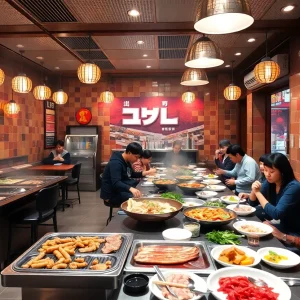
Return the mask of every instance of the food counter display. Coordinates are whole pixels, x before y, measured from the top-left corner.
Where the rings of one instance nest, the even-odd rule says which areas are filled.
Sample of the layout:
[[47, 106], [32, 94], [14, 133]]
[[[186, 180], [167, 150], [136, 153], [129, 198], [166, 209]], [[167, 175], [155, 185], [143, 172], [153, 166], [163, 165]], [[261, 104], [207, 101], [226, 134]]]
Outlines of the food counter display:
[[133, 234], [129, 233], [116, 234], [104, 233], [54, 233], [46, 235], [36, 243], [2, 272], [2, 285], [8, 287], [22, 287], [22, 300], [33, 299], [40, 299], [55, 293], [55, 299], [83, 299], [92, 299], [96, 293], [98, 299], [106, 299], [107, 291], [115, 289], [119, 286], [119, 281], [122, 275], [125, 262], [133, 240]]

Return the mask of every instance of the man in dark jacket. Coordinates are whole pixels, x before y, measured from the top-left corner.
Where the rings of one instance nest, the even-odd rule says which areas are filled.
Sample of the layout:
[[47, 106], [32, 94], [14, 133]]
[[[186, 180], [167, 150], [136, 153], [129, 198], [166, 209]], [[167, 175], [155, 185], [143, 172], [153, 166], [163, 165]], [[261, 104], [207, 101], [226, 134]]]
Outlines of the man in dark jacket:
[[147, 171], [139, 172], [134, 172], [131, 165], [139, 159], [142, 153], [142, 148], [140, 144], [134, 142], [127, 145], [125, 152], [122, 154], [118, 152], [113, 153], [110, 160], [105, 168], [102, 178], [102, 184], [101, 188], [100, 197], [105, 201], [115, 205], [120, 204], [132, 197], [141, 197], [141, 192], [135, 188], [138, 182], [132, 178], [140, 178], [146, 175], [150, 174], [155, 173], [155, 169], [151, 169]]
[[175, 169], [179, 168], [183, 166], [187, 166], [188, 165], [188, 161], [186, 156], [184, 152], [181, 150], [181, 146], [182, 146], [180, 141], [174, 141], [172, 151], [167, 153], [165, 157], [165, 165], [169, 167], [175, 168]]
[[71, 160], [70, 153], [66, 150], [64, 148], [64, 141], [60, 140], [57, 140], [55, 146], [56, 146], [55, 150], [52, 150], [47, 158], [46, 157], [43, 161], [44, 164], [51, 165], [59, 163], [66, 164], [71, 164]]
[[[235, 165], [236, 164], [232, 162], [229, 157], [226, 153], [227, 149], [231, 144], [229, 140], [224, 139], [219, 142], [219, 149], [216, 150], [215, 155], [215, 163], [217, 167], [218, 168], [230, 171], [234, 169]], [[232, 178], [224, 175], [221, 175], [221, 179], [224, 184], [226, 179], [228, 179]], [[235, 186], [227, 186], [231, 189], [235, 189]]]

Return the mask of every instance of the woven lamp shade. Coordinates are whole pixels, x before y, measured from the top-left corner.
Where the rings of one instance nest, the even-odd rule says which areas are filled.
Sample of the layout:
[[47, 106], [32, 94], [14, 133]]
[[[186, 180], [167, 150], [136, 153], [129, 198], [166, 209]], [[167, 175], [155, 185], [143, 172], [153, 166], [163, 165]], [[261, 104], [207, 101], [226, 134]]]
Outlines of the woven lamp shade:
[[207, 34], [223, 34], [236, 32], [244, 29], [252, 25], [255, 19], [252, 17], [249, 2], [248, 0], [202, 0], [199, 5], [196, 16], [196, 21], [194, 25], [195, 30]]
[[185, 103], [193, 103], [195, 100], [195, 94], [191, 92], [186, 92], [182, 94], [182, 101]]
[[25, 75], [27, 74], [20, 74], [12, 79], [12, 88], [15, 92], [20, 93], [28, 93], [31, 91], [32, 87], [32, 82], [30, 78]]
[[187, 69], [184, 73], [181, 79], [181, 85], [188, 86], [193, 86], [204, 85], [209, 83], [206, 72], [203, 70], [194, 68], [192, 69]]
[[4, 111], [6, 115], [14, 115], [18, 114], [20, 110], [20, 106], [13, 100], [10, 100], [9, 102], [4, 105]]
[[3, 70], [1, 68], [0, 70], [0, 84], [1, 86], [4, 82], [5, 78], [5, 74]]
[[55, 103], [60, 105], [65, 104], [68, 100], [68, 95], [61, 89], [54, 93], [53, 94], [52, 98]]
[[108, 103], [112, 103], [114, 99], [114, 95], [113, 93], [109, 91], [104, 91], [106, 92], [102, 92], [100, 96], [100, 102]]
[[192, 68], [209, 68], [219, 66], [225, 63], [221, 57], [221, 51], [219, 47], [212, 41], [207, 37], [204, 36], [198, 39], [193, 43], [188, 52], [185, 62], [185, 66]]
[[33, 96], [34, 94], [35, 99], [40, 100], [45, 100], [50, 99], [52, 93], [50, 88], [45, 85], [38, 85], [40, 86], [36, 86], [33, 91]]
[[280, 74], [280, 68], [278, 64], [270, 59], [271, 58], [264, 58], [262, 61], [255, 66], [254, 71], [255, 78], [258, 82], [263, 83], [271, 83], [275, 81], [278, 78]]
[[82, 83], [91, 84], [97, 83], [100, 79], [101, 75], [101, 71], [99, 67], [95, 64], [91, 63], [83, 63], [85, 64], [81, 64], [78, 68], [77, 73], [79, 79]]
[[241, 91], [240, 87], [233, 85], [235, 84], [230, 84], [229, 86], [224, 89], [224, 96], [226, 100], [232, 101], [237, 100], [239, 99], [241, 95]]

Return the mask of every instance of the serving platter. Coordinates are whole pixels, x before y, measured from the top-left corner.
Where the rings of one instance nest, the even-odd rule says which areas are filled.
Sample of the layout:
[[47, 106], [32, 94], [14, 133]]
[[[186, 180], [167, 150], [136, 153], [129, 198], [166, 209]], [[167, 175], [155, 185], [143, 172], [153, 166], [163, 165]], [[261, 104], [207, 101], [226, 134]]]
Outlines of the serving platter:
[[173, 272], [174, 271], [187, 271], [198, 274], [210, 274], [216, 270], [216, 267], [211, 257], [208, 249], [204, 241], [178, 241], [156, 240], [134, 240], [124, 270], [128, 272], [154, 273], [153, 264], [143, 264], [135, 262], [134, 257], [138, 252], [138, 249], [143, 246], [147, 246], [156, 245], [163, 247], [169, 246], [198, 247], [200, 251], [199, 252], [199, 257], [198, 259], [181, 264], [174, 264], [166, 265], [158, 264], [159, 268], [164, 271], [170, 271], [171, 268]]
[[[238, 221], [234, 223], [233, 226], [238, 232], [247, 236], [256, 235], [260, 237], [262, 237], [271, 234], [273, 231], [272, 227], [271, 227], [266, 224], [260, 222], [254, 221]], [[255, 232], [253, 231], [249, 232], [248, 230], [241, 228], [246, 226], [248, 226], [246, 227], [252, 226], [260, 230]]]

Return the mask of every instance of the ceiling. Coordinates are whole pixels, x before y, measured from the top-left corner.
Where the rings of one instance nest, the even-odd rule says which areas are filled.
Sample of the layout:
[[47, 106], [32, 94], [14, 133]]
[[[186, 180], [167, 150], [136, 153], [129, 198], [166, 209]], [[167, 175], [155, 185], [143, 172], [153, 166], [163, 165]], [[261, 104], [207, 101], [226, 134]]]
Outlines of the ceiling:
[[[17, 45], [22, 45], [25, 51], [24, 56], [35, 62], [39, 62], [38, 57], [42, 57], [46, 68], [53, 70], [58, 69], [75, 73], [80, 63], [91, 58], [104, 72], [113, 73], [153, 72], [155, 70], [159, 72], [181, 72], [185, 69], [184, 60], [189, 46], [201, 35], [193, 29], [193, 24], [197, 6], [200, 0], [6, 0], [0, 0], [0, 44], [16, 52], [20, 51]], [[251, 27], [239, 33], [223, 35], [210, 35], [209, 37], [218, 44], [222, 51], [225, 63], [216, 70], [224, 69], [234, 59], [236, 67], [253, 53], [265, 41], [265, 33], [268, 29], [269, 35], [286, 30], [295, 31], [300, 17], [300, 4], [290, 13], [281, 13], [281, 8], [292, 2], [292, 0], [249, 0], [255, 22]], [[131, 17], [126, 13], [133, 8], [140, 12], [140, 16], [136, 18]], [[250, 38], [255, 38], [256, 42], [250, 43], [246, 41]], [[241, 56], [235, 56], [236, 52], [240, 52]], [[92, 34], [92, 41], [87, 37]], [[143, 44], [136, 43], [143, 40]]]

